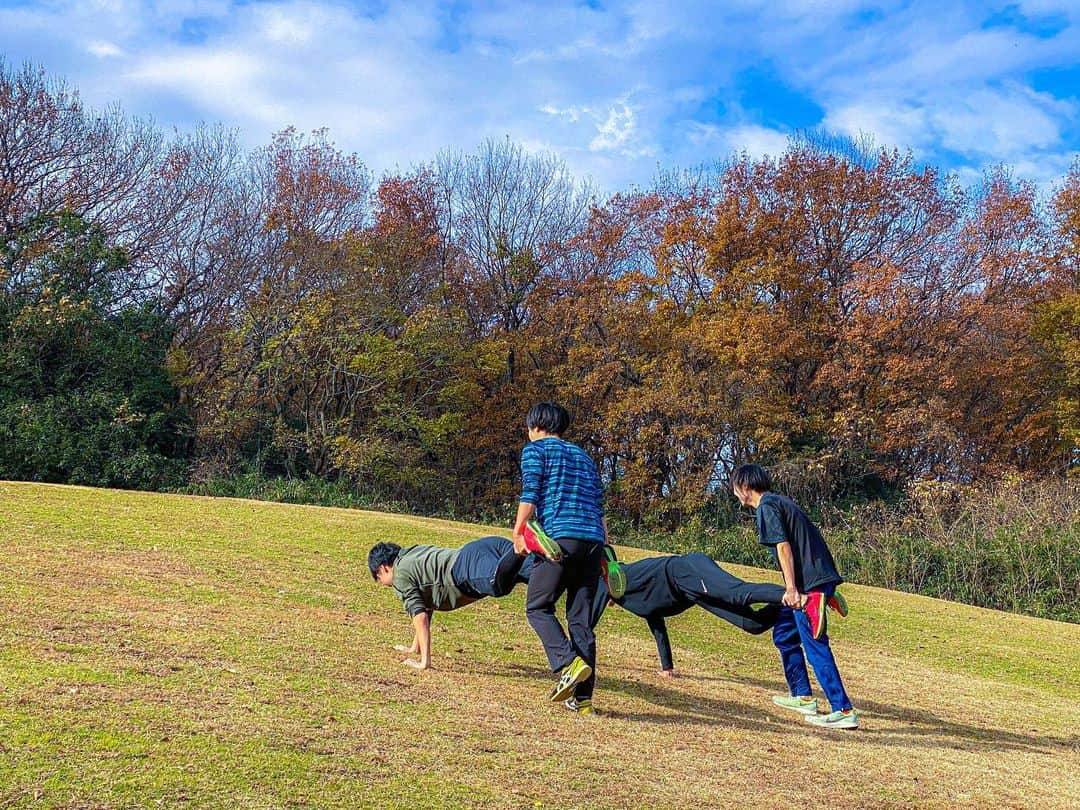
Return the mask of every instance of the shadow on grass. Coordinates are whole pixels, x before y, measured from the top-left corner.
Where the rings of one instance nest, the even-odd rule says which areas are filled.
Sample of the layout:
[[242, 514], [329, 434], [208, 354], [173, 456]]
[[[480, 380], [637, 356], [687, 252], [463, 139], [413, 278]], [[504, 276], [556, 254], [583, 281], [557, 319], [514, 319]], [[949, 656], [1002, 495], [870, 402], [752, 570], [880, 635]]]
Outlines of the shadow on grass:
[[[1019, 751], [1035, 753], [1051, 753], [1074, 750], [1080, 745], [1080, 735], [1062, 737], [983, 728], [945, 719], [925, 710], [910, 709], [859, 698], [855, 701], [863, 719], [857, 737], [862, 742], [909, 748], [935, 748], [976, 751]], [[838, 733], [814, 729], [794, 718], [770, 714], [772, 707], [692, 694], [659, 684], [604, 676], [601, 672], [597, 686], [598, 692], [622, 694], [664, 708], [669, 712], [642, 712], [622, 711], [604, 701], [604, 716], [610, 718], [657, 724], [692, 724], [757, 731], [776, 732], [786, 729], [833, 738]], [[675, 680], [737, 684], [759, 688], [770, 693], [787, 693], [786, 683], [776, 680], [715, 676], [681, 675]], [[484, 670], [484, 674], [521, 677], [553, 683], [554, 675], [546, 668], [512, 664]], [[877, 720], [889, 721], [889, 728], [874, 727]]]
[[[928, 711], [883, 703], [856, 697], [853, 701], [860, 714], [859, 738], [869, 738], [870, 742], [905, 747], [930, 747], [979, 751], [1020, 751], [1038, 753], [1075, 750], [1080, 746], [1080, 735], [1058, 736], [1047, 734], [1026, 734], [1014, 731], [973, 726], [940, 717]], [[712, 681], [753, 686], [775, 694], [787, 694], [787, 684], [777, 680], [715, 676], [684, 675], [681, 679], [692, 681]], [[879, 718], [905, 727], [903, 728], [875, 728], [875, 722]]]
[[[750, 731], [778, 731], [783, 725], [781, 721], [759, 711], [756, 707], [733, 701], [702, 697], [655, 685], [608, 676], [600, 675], [596, 688], [601, 694], [615, 693], [638, 699], [669, 710], [669, 712], [641, 712], [621, 711], [615, 702], [603, 701], [603, 716], [608, 718], [665, 725], [672, 724], [690, 724], [743, 729]], [[484, 670], [484, 674], [523, 677], [554, 685], [555, 676], [548, 669], [517, 664], [509, 664], [496, 670]]]

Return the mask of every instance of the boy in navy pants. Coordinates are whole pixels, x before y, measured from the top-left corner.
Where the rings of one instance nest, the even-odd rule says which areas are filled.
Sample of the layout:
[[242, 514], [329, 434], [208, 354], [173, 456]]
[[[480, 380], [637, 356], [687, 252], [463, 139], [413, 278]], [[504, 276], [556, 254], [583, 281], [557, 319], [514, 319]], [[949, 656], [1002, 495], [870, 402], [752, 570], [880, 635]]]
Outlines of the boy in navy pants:
[[[607, 531], [603, 516], [603, 488], [595, 462], [578, 446], [561, 438], [571, 421], [568, 412], [556, 403], [546, 402], [532, 406], [526, 418], [529, 441], [521, 453], [522, 492], [514, 527], [515, 544], [525, 544], [534, 531], [543, 543], [554, 542], [558, 547], [555, 554], [537, 557], [527, 585], [526, 617], [542, 643], [552, 670], [560, 675], [548, 698], [555, 702], [564, 702], [567, 708], [587, 716], [593, 713], [591, 702], [595, 677], [596, 645], [590, 615], [600, 576]], [[555, 604], [564, 591], [567, 596], [566, 606], [567, 634], [555, 614]]]
[[[808, 722], [826, 728], [853, 729], [858, 727], [857, 715], [844, 688], [826, 633], [826, 605], [836, 605], [835, 589], [842, 581], [829, 550], [817, 528], [791, 498], [771, 492], [772, 483], [768, 473], [759, 465], [747, 464], [736, 469], [732, 477], [733, 492], [742, 505], [754, 508], [760, 543], [770, 548], [783, 574], [785, 585], [782, 609], [773, 627], [773, 641], [780, 652], [790, 695], [773, 697], [774, 704], [802, 713]], [[812, 695], [806, 664], [808, 658], [832, 711], [824, 715], [817, 714], [817, 702]]]
[[[696, 605], [750, 634], [760, 634], [770, 629], [779, 615], [784, 589], [780, 585], [747, 582], [732, 575], [704, 554], [692, 553], [687, 555], [652, 557], [621, 565], [625, 578], [625, 590], [622, 596], [612, 596], [601, 581], [593, 607], [593, 626], [598, 623], [609, 601], [646, 620], [656, 642], [662, 677], [674, 677], [673, 657], [665, 619], [681, 614]], [[762, 602], [766, 607], [755, 609], [750, 605]]]

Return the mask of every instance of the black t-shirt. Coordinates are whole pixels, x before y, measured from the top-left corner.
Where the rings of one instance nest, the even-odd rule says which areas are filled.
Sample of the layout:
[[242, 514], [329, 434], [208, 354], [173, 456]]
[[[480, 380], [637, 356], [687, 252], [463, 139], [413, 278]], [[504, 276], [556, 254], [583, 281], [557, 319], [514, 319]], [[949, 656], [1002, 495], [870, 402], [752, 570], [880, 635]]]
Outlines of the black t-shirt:
[[779, 565], [776, 545], [785, 541], [790, 543], [794, 558], [796, 587], [803, 593], [829, 585], [837, 585], [843, 581], [837, 570], [832, 556], [820, 532], [803, 511], [793, 500], [785, 496], [769, 492], [761, 497], [756, 512], [756, 520], [760, 543], [769, 547]]

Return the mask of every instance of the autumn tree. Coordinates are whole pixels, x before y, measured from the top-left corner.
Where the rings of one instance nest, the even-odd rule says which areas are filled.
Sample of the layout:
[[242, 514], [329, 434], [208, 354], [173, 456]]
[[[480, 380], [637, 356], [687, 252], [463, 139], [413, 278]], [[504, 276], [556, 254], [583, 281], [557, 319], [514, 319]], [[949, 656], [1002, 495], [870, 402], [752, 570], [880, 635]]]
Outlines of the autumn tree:
[[1037, 314], [1034, 332], [1046, 362], [1046, 377], [1044, 381], [1052, 401], [1053, 417], [1062, 440], [1061, 467], [1074, 471], [1080, 463], [1080, 163], [1072, 169], [1054, 201], [1054, 209], [1057, 252], [1050, 264], [1050, 274], [1047, 299]]
[[[150, 124], [127, 117], [116, 107], [100, 112], [86, 111], [77, 93], [61, 81], [48, 78], [43, 71], [28, 65], [16, 70], [0, 60], [0, 235], [6, 243], [18, 245], [18, 250], [6, 250], [0, 274], [13, 283], [38, 256], [64, 240], [63, 229], [44, 227], [45, 222], [58, 222], [61, 214], [71, 214], [100, 226], [117, 244], [129, 246], [145, 235], [140, 214], [145, 186], [160, 157], [163, 138]], [[112, 286], [116, 300], [131, 296], [141, 285], [133, 266], [125, 280]]]

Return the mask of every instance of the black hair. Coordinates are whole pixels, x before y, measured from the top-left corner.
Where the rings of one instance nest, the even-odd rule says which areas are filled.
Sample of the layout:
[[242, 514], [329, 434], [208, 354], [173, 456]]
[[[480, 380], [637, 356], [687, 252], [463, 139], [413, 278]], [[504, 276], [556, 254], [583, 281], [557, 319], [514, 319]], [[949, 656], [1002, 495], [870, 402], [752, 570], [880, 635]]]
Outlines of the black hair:
[[772, 481], [768, 472], [761, 466], [754, 464], [744, 464], [735, 469], [732, 475], [731, 482], [733, 486], [737, 486], [743, 489], [748, 489], [760, 493], [769, 492], [772, 488]]
[[566, 409], [553, 402], [541, 402], [532, 406], [528, 412], [526, 419], [527, 428], [540, 430], [561, 437], [570, 425], [570, 416]]
[[392, 568], [401, 550], [400, 546], [394, 543], [380, 542], [371, 548], [368, 557], [368, 565], [373, 579], [377, 578], [378, 571], [381, 566], [385, 565]]

